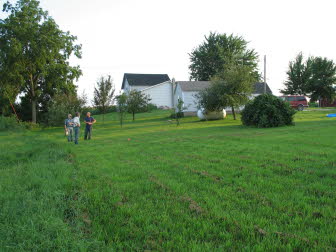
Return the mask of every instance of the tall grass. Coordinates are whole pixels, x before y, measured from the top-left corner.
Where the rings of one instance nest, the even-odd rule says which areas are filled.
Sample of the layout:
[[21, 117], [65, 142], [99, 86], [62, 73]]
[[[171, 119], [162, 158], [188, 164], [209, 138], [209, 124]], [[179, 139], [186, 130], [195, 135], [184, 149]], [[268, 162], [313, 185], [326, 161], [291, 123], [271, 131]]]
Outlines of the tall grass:
[[54, 143], [47, 139], [41, 138], [36, 134], [26, 132], [8, 136], [1, 135], [0, 170], [0, 203], [1, 207], [0, 216], [0, 250], [17, 251], [62, 251], [67, 250], [72, 251], [82, 248], [99, 248], [99, 242], [93, 242], [89, 239], [82, 239], [86, 236], [85, 225], [85, 214], [80, 207], [82, 200], [76, 177], [76, 163], [71, 149], [65, 149], [60, 145]]
[[302, 111], [295, 115], [295, 126], [270, 129], [246, 128], [230, 117], [220, 121], [199, 122], [196, 118], [183, 118], [179, 127], [167, 120], [169, 112], [140, 113], [135, 122], [128, 121], [120, 129], [115, 112], [106, 116], [105, 124], [100, 124], [101, 116], [96, 116], [98, 123], [93, 126], [93, 140], [83, 142], [82, 135], [78, 146], [66, 142], [61, 128], [52, 128], [35, 132], [11, 133], [0, 133], [0, 190], [0, 247], [10, 250], [57, 251], [109, 251], [128, 250], [181, 251], [185, 250], [202, 251], [245, 250], [332, 250], [336, 248], [336, 192], [335, 188], [336, 168], [336, 151], [333, 137], [336, 123], [332, 118], [326, 118], [324, 111]]

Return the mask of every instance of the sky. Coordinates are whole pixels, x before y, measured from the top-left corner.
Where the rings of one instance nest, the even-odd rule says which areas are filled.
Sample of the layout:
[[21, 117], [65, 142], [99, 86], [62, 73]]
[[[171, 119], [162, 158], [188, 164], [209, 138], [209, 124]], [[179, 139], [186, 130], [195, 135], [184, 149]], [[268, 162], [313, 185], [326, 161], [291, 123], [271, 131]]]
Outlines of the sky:
[[40, 0], [42, 6], [56, 21], [62, 30], [67, 31], [78, 37], [78, 43], [82, 44], [83, 56], [80, 60], [72, 58], [71, 63], [80, 65], [84, 75], [78, 80], [79, 93], [85, 91], [91, 100], [93, 96], [94, 85], [100, 76], [112, 75], [116, 89], [120, 90], [122, 79], [124, 73], [166, 73], [177, 80], [189, 80], [189, 53], [204, 40], [204, 36], [212, 32], [240, 35], [249, 42], [248, 47], [256, 50], [260, 57], [259, 64], [260, 71], [263, 71], [263, 56], [267, 54], [267, 81], [274, 94], [278, 94], [286, 78], [289, 61], [294, 59], [297, 54], [302, 51], [305, 56], [322, 56], [336, 61], [336, 43], [335, 20], [334, 14], [336, 5], [336, 0], [322, 0], [316, 1], [304, 0], [284, 0], [280, 1], [268, 0], [209, 0], [205, 1], [191, 0], [94, 0]]

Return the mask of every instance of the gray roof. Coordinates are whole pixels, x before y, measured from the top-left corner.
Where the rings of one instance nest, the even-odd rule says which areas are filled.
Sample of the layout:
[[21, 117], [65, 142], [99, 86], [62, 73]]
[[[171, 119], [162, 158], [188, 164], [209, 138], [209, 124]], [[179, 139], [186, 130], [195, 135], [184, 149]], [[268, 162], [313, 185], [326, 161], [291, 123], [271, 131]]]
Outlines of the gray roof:
[[177, 81], [177, 84], [179, 84], [183, 92], [184, 91], [200, 91], [210, 86], [210, 81]]
[[[256, 94], [263, 94], [264, 92], [264, 82], [257, 82], [256, 84], [255, 82], [254, 91], [253, 93]], [[266, 93], [268, 94], [272, 94], [272, 92], [267, 83], [266, 84]]]
[[166, 74], [141, 74], [129, 73], [125, 73], [124, 76], [122, 84], [122, 89], [124, 89], [125, 82], [126, 78], [130, 86], [151, 86], [168, 81], [170, 81], [170, 79], [168, 75]]
[[[179, 84], [183, 92], [184, 91], [200, 91], [210, 86], [211, 81], [178, 81], [175, 83]], [[264, 83], [260, 82], [258, 82], [254, 84], [254, 89], [253, 94], [263, 94], [264, 92]], [[266, 83], [266, 91], [268, 94], [272, 94], [272, 92], [268, 85]]]

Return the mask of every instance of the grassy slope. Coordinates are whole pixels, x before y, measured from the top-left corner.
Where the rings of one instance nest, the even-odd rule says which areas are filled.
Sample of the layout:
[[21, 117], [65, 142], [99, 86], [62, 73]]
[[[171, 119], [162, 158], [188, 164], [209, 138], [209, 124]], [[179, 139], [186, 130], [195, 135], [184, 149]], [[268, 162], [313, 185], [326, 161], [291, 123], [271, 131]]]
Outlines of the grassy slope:
[[107, 248], [144, 250], [149, 249], [160, 250], [189, 248], [195, 250], [232, 248], [241, 249], [267, 249], [275, 247], [284, 249], [325, 248], [336, 248], [336, 193], [335, 189], [336, 171], [336, 153], [334, 139], [336, 121], [326, 117], [323, 111], [300, 112], [296, 116], [296, 126], [271, 129], [259, 129], [240, 126], [240, 122], [229, 118], [222, 121], [199, 122], [194, 118], [185, 118], [178, 128], [163, 118], [169, 113], [160, 111], [154, 113], [138, 115], [136, 122], [128, 122], [122, 130], [117, 123], [115, 114], [108, 114], [105, 125], [97, 123], [94, 128], [94, 140], [86, 142], [82, 140], [78, 146], [66, 143], [60, 128], [20, 134], [1, 134], [0, 202], [3, 208], [0, 214], [0, 247], [43, 250], [103, 249]]

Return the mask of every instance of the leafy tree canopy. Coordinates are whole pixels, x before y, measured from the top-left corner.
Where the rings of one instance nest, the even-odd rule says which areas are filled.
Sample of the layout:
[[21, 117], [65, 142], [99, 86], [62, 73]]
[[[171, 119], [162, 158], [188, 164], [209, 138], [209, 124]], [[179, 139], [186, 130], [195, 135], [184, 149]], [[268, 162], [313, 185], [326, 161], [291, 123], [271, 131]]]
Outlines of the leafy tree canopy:
[[69, 59], [71, 55], [81, 58], [81, 45], [74, 44], [77, 39], [68, 32], [62, 32], [52, 17], [49, 16], [47, 12], [41, 9], [37, 0], [19, 0], [15, 5], [11, 4], [8, 0], [3, 6], [3, 11], [9, 14], [6, 19], [0, 21], [0, 72], [2, 77], [1, 87], [12, 90], [11, 94], [15, 96], [21, 91], [28, 97], [32, 105], [32, 121], [36, 123], [36, 116], [38, 108], [38, 103], [41, 98], [48, 99], [58, 93], [75, 93], [76, 88], [73, 80], [77, 80], [81, 74], [80, 66], [70, 66]]
[[210, 33], [210, 35], [205, 37], [205, 41], [189, 54], [191, 63], [189, 67], [190, 71], [190, 79], [195, 80], [209, 80], [228, 66], [233, 63], [248, 66], [257, 78], [259, 79], [259, 75], [257, 67], [258, 63], [258, 54], [252, 49], [247, 49], [248, 42], [240, 36], [214, 33]]
[[284, 94], [293, 95], [299, 94], [300, 95], [309, 95], [313, 101], [321, 99], [325, 99], [331, 101], [336, 97], [336, 91], [334, 86], [336, 83], [336, 66], [333, 61], [326, 58], [318, 57], [310, 57], [305, 61], [304, 61], [302, 52], [301, 54], [300, 52], [294, 61], [290, 62], [289, 66], [289, 70], [287, 72], [287, 79], [284, 84], [285, 88], [280, 91]]
[[290, 62], [288, 71], [286, 72], [287, 76], [287, 79], [284, 84], [286, 88], [280, 91], [284, 94], [290, 95], [291, 94], [306, 95], [307, 89], [307, 87], [311, 78], [312, 74], [311, 70], [312, 58], [310, 58], [306, 61], [304, 63], [304, 60], [302, 52], [300, 52], [295, 59], [295, 60]]
[[335, 98], [336, 92], [334, 85], [336, 84], [336, 66], [334, 62], [326, 58], [318, 57], [314, 57], [312, 62], [311, 67], [312, 76], [309, 82], [307, 89], [307, 93], [309, 93], [313, 102], [319, 99], [325, 99], [331, 102]]

